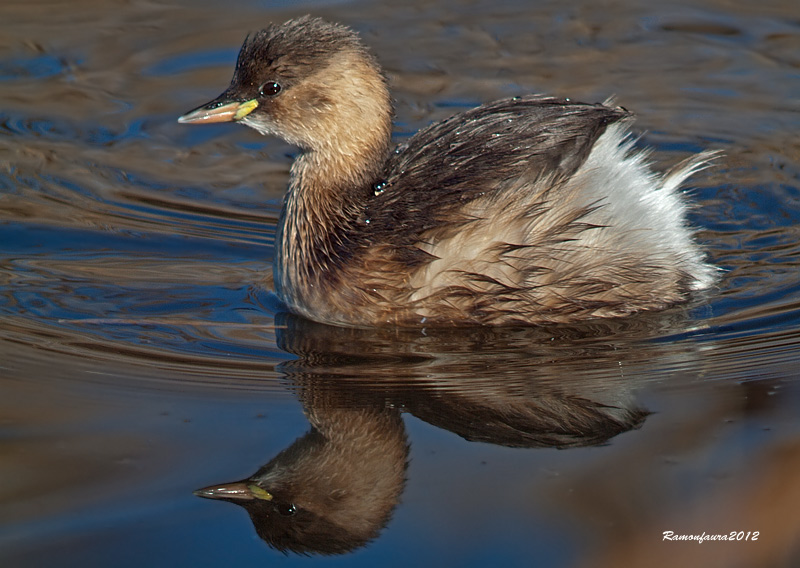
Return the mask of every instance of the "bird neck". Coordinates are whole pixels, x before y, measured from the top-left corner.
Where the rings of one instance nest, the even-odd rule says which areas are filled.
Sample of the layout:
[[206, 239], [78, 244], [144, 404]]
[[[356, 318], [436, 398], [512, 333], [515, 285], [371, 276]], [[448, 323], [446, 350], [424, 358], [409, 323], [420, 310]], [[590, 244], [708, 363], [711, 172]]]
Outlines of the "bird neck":
[[384, 139], [363, 140], [341, 144], [331, 144], [303, 151], [292, 166], [289, 187], [279, 222], [274, 270], [276, 292], [280, 298], [296, 311], [304, 313], [303, 307], [319, 300], [324, 291], [324, 283], [329, 282], [336, 270], [352, 253], [352, 233], [381, 173], [388, 153], [389, 138], [388, 131]]
[[312, 99], [320, 93], [346, 93], [348, 96], [324, 96], [318, 112], [310, 111], [314, 125], [295, 135], [303, 151], [292, 166], [290, 182], [279, 226], [274, 278], [276, 293], [294, 311], [309, 316], [309, 306], [325, 302], [325, 284], [333, 284], [332, 280], [340, 273], [337, 269], [353, 252], [353, 231], [383, 169], [388, 156], [391, 139], [392, 107], [388, 89], [374, 62], [360, 54], [337, 58], [303, 86], [305, 98]]

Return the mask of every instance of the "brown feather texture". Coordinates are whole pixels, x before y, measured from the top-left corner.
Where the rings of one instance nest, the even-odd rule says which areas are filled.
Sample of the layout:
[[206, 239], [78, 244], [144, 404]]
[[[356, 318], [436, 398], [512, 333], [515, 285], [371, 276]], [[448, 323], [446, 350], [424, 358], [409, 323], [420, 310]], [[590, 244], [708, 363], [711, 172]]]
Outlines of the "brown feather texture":
[[681, 187], [689, 176], [707, 166], [714, 153], [696, 155], [665, 174], [654, 173], [628, 131], [632, 113], [611, 103], [589, 104], [545, 96], [524, 96], [488, 103], [427, 127], [393, 150], [390, 145], [393, 110], [386, 81], [375, 59], [351, 29], [306, 16], [250, 35], [243, 44], [231, 85], [220, 97], [180, 118], [181, 122], [235, 120], [296, 145], [302, 150], [295, 162], [279, 225], [274, 278], [277, 294], [291, 311], [317, 321], [351, 326], [494, 325], [566, 323], [664, 309], [689, 299], [691, 292], [712, 286], [718, 270], [707, 263], [688, 226]]

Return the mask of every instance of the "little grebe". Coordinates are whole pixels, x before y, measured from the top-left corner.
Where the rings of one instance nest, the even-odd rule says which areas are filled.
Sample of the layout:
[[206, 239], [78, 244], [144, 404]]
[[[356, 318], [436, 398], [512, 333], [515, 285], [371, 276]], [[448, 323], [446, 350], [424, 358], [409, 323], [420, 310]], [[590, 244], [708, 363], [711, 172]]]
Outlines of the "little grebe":
[[278, 229], [274, 274], [275, 292], [291, 311], [320, 322], [360, 326], [383, 324], [407, 325], [502, 324], [569, 322], [662, 309], [686, 300], [690, 291], [708, 288], [717, 273], [693, 241], [679, 189], [686, 178], [706, 165], [710, 154], [691, 157], [663, 176], [652, 172], [642, 152], [635, 152], [627, 126], [632, 114], [620, 107], [539, 96], [517, 97], [486, 104], [430, 126], [391, 151], [392, 104], [385, 79], [375, 59], [350, 29], [306, 16], [249, 35], [241, 48], [231, 84], [219, 97], [178, 119], [183, 123], [240, 122], [264, 134], [275, 135], [302, 149], [293, 166]]

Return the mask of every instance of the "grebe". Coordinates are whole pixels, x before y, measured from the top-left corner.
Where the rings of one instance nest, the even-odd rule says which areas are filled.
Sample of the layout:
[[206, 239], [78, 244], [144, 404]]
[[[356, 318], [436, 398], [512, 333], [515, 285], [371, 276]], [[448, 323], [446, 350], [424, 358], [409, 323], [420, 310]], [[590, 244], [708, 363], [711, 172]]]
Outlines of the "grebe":
[[331, 396], [322, 389], [312, 397], [319, 401], [305, 409], [311, 425], [310, 431], [276, 456], [248, 479], [206, 487], [194, 493], [201, 497], [228, 501], [246, 508], [259, 536], [271, 546], [283, 552], [341, 554], [363, 546], [376, 537], [388, 522], [404, 488], [409, 448], [400, 411], [392, 408], [350, 406], [335, 402], [328, 408], [325, 403]]
[[358, 326], [481, 325], [566, 323], [664, 309], [687, 300], [691, 292], [712, 286], [716, 272], [693, 240], [679, 188], [689, 176], [706, 166], [711, 154], [695, 155], [663, 175], [654, 173], [628, 131], [631, 112], [610, 104], [588, 104], [544, 96], [524, 96], [488, 103], [425, 128], [392, 151], [390, 146], [393, 110], [387, 83], [377, 62], [353, 31], [343, 26], [307, 16], [248, 35], [241, 48], [230, 87], [216, 99], [180, 117], [179, 123], [239, 122], [299, 147], [279, 221], [274, 268], [275, 293], [292, 312], [323, 323]]

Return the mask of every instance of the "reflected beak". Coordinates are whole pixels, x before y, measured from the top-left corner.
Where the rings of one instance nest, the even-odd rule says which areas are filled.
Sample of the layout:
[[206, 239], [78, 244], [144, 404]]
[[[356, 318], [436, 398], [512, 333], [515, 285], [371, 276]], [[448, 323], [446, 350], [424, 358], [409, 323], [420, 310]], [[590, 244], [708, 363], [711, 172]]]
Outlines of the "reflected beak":
[[269, 492], [254, 484], [246, 481], [241, 481], [207, 487], [194, 491], [194, 495], [205, 498], [235, 501], [250, 501], [258, 499], [265, 500], [272, 500], [273, 496]]
[[245, 117], [258, 107], [258, 101], [254, 99], [244, 102], [230, 102], [219, 97], [218, 99], [191, 111], [185, 114], [178, 119], [179, 123], [189, 124], [198, 123], [213, 123], [239, 121]]

